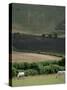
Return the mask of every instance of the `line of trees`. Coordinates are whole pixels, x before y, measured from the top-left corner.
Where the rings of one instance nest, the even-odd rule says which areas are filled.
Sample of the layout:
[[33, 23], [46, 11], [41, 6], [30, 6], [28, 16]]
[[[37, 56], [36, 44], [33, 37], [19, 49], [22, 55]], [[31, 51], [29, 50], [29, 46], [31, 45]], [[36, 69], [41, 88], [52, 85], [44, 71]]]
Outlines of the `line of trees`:
[[56, 73], [60, 70], [63, 71], [61, 70], [65, 70], [65, 58], [61, 59], [63, 60], [55, 61], [46, 61], [34, 63], [35, 62], [31, 63], [26, 63], [28, 62], [20, 63], [13, 63], [12, 66], [12, 75], [13, 77], [18, 75], [16, 74], [19, 72], [25, 71], [23, 72], [25, 72], [25, 76], [31, 75], [35, 75], [46, 74]]
[[[19, 39], [23, 38], [21, 39], [29, 38], [37, 37], [34, 35], [29, 35], [18, 33], [13, 33], [13, 38], [16, 39], [14, 38]], [[41, 37], [44, 38], [57, 38], [58, 37], [57, 33], [52, 33], [54, 34], [42, 34]]]
[[53, 33], [55, 34], [42, 34], [42, 37], [45, 38], [57, 38], [58, 37], [57, 33]]

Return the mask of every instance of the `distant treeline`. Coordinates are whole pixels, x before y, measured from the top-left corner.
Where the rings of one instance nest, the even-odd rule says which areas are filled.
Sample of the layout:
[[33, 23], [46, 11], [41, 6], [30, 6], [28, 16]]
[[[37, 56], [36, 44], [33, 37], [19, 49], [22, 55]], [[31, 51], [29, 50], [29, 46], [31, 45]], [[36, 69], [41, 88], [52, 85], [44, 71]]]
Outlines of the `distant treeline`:
[[27, 35], [18, 33], [12, 33], [12, 39], [13, 43], [12, 41], [13, 47], [14, 49], [20, 51], [26, 51], [24, 50], [31, 51], [40, 51], [38, 50], [45, 52], [43, 51], [47, 52], [46, 51], [50, 52], [48, 51], [55, 52], [59, 52], [60, 54], [60, 52], [64, 53], [65, 51], [65, 38], [57, 38], [57, 36], [55, 33], [55, 37], [51, 37], [50, 33], [48, 36], [50, 37], [48, 39], [43, 33], [42, 36], [31, 35]]
[[21, 63], [13, 63], [12, 66], [12, 75], [13, 77], [18, 75], [16, 74], [19, 72], [25, 71], [23, 72], [25, 72], [25, 76], [31, 75], [35, 75], [46, 74], [57, 73], [59, 71], [65, 70], [65, 58], [62, 58], [62, 60], [56, 61], [46, 61], [38, 62], [34, 63], [36, 62], [28, 63], [27, 62]]

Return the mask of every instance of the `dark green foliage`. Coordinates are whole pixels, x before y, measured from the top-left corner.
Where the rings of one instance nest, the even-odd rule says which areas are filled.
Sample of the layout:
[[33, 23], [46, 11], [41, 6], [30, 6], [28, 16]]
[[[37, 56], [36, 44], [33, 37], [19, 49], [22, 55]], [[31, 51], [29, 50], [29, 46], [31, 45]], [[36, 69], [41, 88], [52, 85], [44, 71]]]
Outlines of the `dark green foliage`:
[[17, 63], [13, 63], [12, 66], [17, 69], [18, 69], [18, 65], [20, 64]]
[[63, 57], [62, 60], [58, 61], [58, 64], [61, 66], [65, 66], [65, 57]]
[[38, 62], [44, 66], [46, 66], [52, 64], [58, 64], [58, 61], [45, 61], [41, 62]]
[[64, 69], [64, 67], [62, 66], [57, 65], [53, 64], [55, 65], [49, 65], [45, 66], [39, 65], [37, 72], [38, 70], [38, 74], [46, 74], [57, 73], [59, 71], [65, 70]]
[[49, 65], [47, 66], [45, 66], [44, 69], [44, 74], [49, 74], [53, 73], [53, 70], [51, 66]]
[[42, 34], [42, 38], [45, 38], [47, 36], [44, 34]]
[[43, 65], [38, 63], [37, 66], [38, 75], [39, 74], [43, 74], [44, 68], [44, 66]]
[[30, 68], [30, 64], [25, 62], [23, 63], [13, 63], [13, 67], [15, 67], [17, 69], [21, 69], [25, 70]]
[[12, 77], [15, 77], [17, 75], [17, 71], [15, 67], [12, 67]]
[[48, 34], [48, 38], [52, 38], [52, 34]]
[[50, 73], [56, 73], [56, 72], [64, 70], [64, 67], [62, 66], [60, 66], [56, 64], [52, 65], [49, 65], [47, 69], [49, 70], [47, 70], [49, 74]]
[[52, 34], [54, 35], [54, 38], [57, 38], [58, 37], [57, 33]]
[[40, 74], [38, 75], [42, 74], [46, 74], [57, 73], [58, 71], [62, 71], [65, 70], [65, 58], [62, 58], [62, 60], [56, 61], [49, 61], [39, 62], [33, 63], [35, 62], [31, 63], [26, 63], [28, 62], [20, 63], [13, 63], [12, 70], [12, 75], [13, 77], [17, 75], [18, 72], [20, 72], [24, 71], [25, 72], [25, 76], [32, 75], [36, 75]]
[[65, 70], [64, 69], [64, 67], [57, 65], [49, 65], [45, 66], [39, 65], [39, 70], [37, 70], [38, 72], [38, 74], [46, 74], [57, 73], [59, 71]]
[[24, 35], [20, 33], [13, 33], [12, 36], [13, 42], [13, 46], [15, 49], [13, 50], [18, 51], [27, 51], [28, 52], [32, 51], [39, 52], [37, 51], [46, 52], [48, 51], [49, 53], [50, 51], [53, 52], [57, 52], [57, 53], [59, 52], [62, 53], [60, 52], [64, 53], [65, 51], [64, 46], [65, 48], [65, 38], [56, 38], [57, 36], [56, 32], [53, 36], [53, 34], [47, 34], [46, 38], [44, 38], [46, 34], [45, 35], [44, 34], [42, 38], [42, 36], [28, 35]]
[[26, 70], [30, 68], [30, 64], [26, 62], [24, 62], [24, 70]]
[[31, 63], [30, 68], [33, 69], [38, 69], [38, 63]]
[[37, 75], [38, 73], [38, 71], [33, 69], [27, 69], [29, 70], [25, 70], [25, 76], [32, 75]]

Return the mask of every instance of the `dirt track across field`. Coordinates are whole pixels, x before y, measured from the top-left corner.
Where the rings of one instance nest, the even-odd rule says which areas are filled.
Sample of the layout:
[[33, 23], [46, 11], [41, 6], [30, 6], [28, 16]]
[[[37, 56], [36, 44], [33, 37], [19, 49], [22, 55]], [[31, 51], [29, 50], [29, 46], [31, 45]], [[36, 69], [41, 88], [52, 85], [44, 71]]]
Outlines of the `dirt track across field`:
[[13, 52], [12, 57], [12, 62], [32, 62], [45, 61], [50, 60], [48, 61], [53, 60], [60, 60], [62, 58], [60, 57], [50, 55], [46, 55], [33, 53], [29, 53], [17, 52]]

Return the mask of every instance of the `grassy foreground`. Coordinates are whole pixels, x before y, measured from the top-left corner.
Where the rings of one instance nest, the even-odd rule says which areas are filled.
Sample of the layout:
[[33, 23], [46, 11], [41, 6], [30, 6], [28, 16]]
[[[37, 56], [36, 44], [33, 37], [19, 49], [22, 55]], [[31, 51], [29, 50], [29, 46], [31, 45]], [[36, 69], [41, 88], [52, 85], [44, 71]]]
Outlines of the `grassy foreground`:
[[60, 84], [65, 83], [65, 80], [64, 75], [57, 76], [57, 77], [56, 79], [56, 74], [50, 74], [48, 75], [44, 75], [30, 76], [26, 77], [17, 79], [18, 78], [13, 78], [12, 81], [12, 86], [26, 86], [37, 85], [41, 85], [54, 84]]

